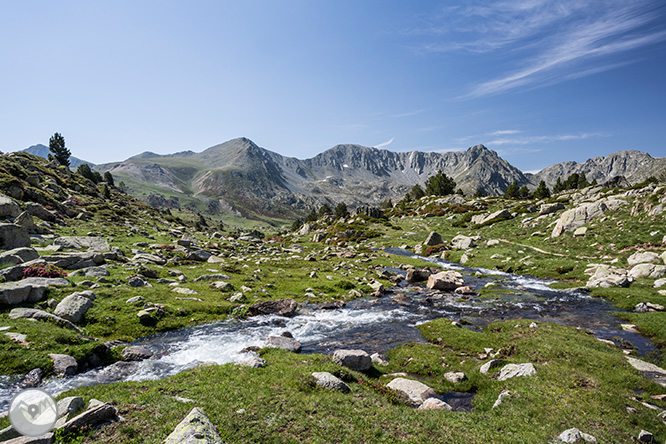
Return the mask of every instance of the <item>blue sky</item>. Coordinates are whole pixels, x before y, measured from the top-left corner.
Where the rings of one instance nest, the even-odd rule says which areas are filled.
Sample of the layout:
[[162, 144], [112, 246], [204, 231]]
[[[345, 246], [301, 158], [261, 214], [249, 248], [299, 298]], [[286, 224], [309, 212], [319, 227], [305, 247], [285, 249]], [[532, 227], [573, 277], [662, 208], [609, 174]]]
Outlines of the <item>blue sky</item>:
[[122, 1], [103, 2], [63, 1], [6, 1], [0, 4], [0, 151], [13, 151], [47, 141], [54, 132], [61, 132], [74, 156], [98, 163], [121, 160], [143, 151], [170, 153], [185, 150], [199, 151], [238, 136], [248, 137], [261, 146], [288, 156], [308, 158], [339, 143], [354, 143], [400, 151], [452, 151], [482, 143], [525, 172], [566, 160], [579, 161], [625, 149], [637, 149], [658, 157], [666, 156], [666, 11], [663, 0], [615, 0], [401, 1], [379, 0], [349, 1]]

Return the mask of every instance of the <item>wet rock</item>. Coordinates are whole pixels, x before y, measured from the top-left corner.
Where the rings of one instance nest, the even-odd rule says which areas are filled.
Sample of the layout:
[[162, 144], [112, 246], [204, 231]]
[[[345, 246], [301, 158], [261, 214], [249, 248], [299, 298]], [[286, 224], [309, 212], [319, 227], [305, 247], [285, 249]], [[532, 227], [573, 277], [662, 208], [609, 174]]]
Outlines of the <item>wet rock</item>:
[[268, 315], [272, 314], [282, 316], [290, 317], [295, 315], [298, 305], [294, 299], [288, 298], [289, 299], [284, 299], [261, 302], [248, 307], [249, 314], [253, 316], [262, 315]]
[[445, 271], [432, 275], [428, 279], [426, 288], [436, 290], [449, 291], [454, 290], [464, 284], [463, 278], [461, 273], [454, 271]]
[[450, 382], [454, 384], [458, 384], [466, 380], [467, 380], [467, 378], [464, 372], [448, 372], [444, 374], [445, 379]]
[[501, 369], [499, 375], [497, 379], [501, 381], [516, 377], [527, 376], [536, 374], [536, 370], [532, 363], [524, 363], [522, 364], [508, 364]]
[[265, 344], [266, 347], [270, 347], [283, 349], [295, 353], [300, 353], [302, 345], [296, 340], [292, 338], [283, 336], [269, 336], [269, 337]]
[[21, 212], [19, 205], [11, 198], [4, 194], [0, 194], [0, 219], [13, 218], [17, 217]]
[[372, 296], [379, 297], [383, 294], [384, 294], [385, 289], [382, 283], [378, 281], [373, 281], [368, 284], [371, 288], [373, 291]]
[[78, 323], [81, 321], [88, 310], [93, 307], [93, 301], [96, 297], [92, 291], [85, 291], [74, 293], [65, 297], [56, 307], [54, 311], [55, 315], [74, 323]]
[[441, 235], [434, 231], [431, 231], [428, 236], [424, 243], [424, 245], [430, 246], [439, 245], [443, 243], [443, 241]]
[[0, 250], [10, 250], [23, 247], [29, 247], [31, 243], [28, 231], [25, 227], [11, 223], [0, 223]]
[[346, 393], [350, 392], [350, 387], [345, 383], [341, 380], [333, 375], [327, 372], [315, 372], [311, 374], [315, 379], [316, 385], [324, 388], [328, 390], [335, 390], [340, 391]]
[[666, 274], [666, 266], [653, 264], [642, 263], [634, 266], [629, 272], [628, 275], [634, 279], [646, 277], [649, 278], [660, 278]]
[[153, 352], [145, 346], [128, 346], [122, 350], [121, 355], [125, 361], [141, 361], [149, 358], [153, 356]]
[[389, 388], [401, 393], [407, 397], [410, 403], [414, 406], [419, 406], [424, 403], [425, 400], [436, 396], [434, 390], [426, 385], [420, 382], [404, 378], [395, 378], [386, 386]]
[[187, 444], [191, 443], [210, 444], [223, 444], [213, 425], [203, 411], [200, 408], [196, 407], [189, 412], [189, 413], [176, 427], [172, 433], [167, 437], [163, 444]]
[[511, 214], [508, 210], [504, 209], [490, 214], [491, 215], [479, 215], [473, 216], [471, 220], [474, 224], [481, 225], [494, 223], [503, 220], [509, 219], [513, 216]]
[[432, 274], [429, 270], [419, 269], [411, 269], [407, 271], [405, 280], [410, 283], [420, 282], [427, 281], [428, 277]]
[[481, 239], [478, 236], [470, 237], [462, 235], [457, 235], [452, 239], [451, 243], [451, 247], [455, 249], [467, 249], [475, 247], [475, 240]]
[[86, 249], [91, 252], [95, 252], [102, 253], [110, 250], [111, 248], [107, 240], [101, 237], [85, 236], [62, 236], [54, 240], [54, 245], [58, 245], [66, 249], [72, 249], [79, 250]]
[[58, 376], [71, 376], [77, 373], [78, 367], [76, 360], [72, 357], [68, 355], [62, 354], [49, 354], [48, 356], [53, 360], [54, 370], [53, 368], [54, 373]]
[[81, 329], [71, 322], [53, 314], [41, 310], [28, 308], [15, 308], [10, 311], [9, 316], [12, 319], [25, 318], [29, 318], [54, 323], [59, 326], [77, 331], [78, 333], [82, 333]]
[[660, 259], [658, 254], [653, 252], [643, 251], [645, 252], [637, 252], [633, 254], [627, 258], [627, 263], [632, 266], [643, 263], [659, 263]]
[[455, 293], [457, 294], [464, 295], [476, 295], [476, 291], [468, 286], [463, 286], [455, 289]]
[[41, 384], [44, 374], [43, 370], [40, 368], [35, 368], [26, 374], [22, 381], [19, 384], [19, 386], [24, 388], [37, 387]]
[[453, 410], [451, 406], [447, 403], [437, 398], [432, 397], [426, 399], [418, 408], [418, 410], [445, 410], [449, 411]]
[[565, 431], [560, 434], [557, 439], [561, 442], [568, 443], [583, 443], [587, 442], [590, 443], [595, 443], [598, 441], [593, 436], [582, 432], [578, 428], [573, 428]]
[[362, 350], [350, 350], [343, 349], [334, 351], [331, 359], [338, 364], [355, 371], [368, 371], [372, 366], [372, 361], [368, 353]]
[[47, 288], [51, 286], [68, 286], [70, 282], [61, 278], [41, 278], [34, 277], [15, 282], [0, 283], [0, 304], [14, 305], [26, 302], [37, 302], [41, 300], [45, 293]]

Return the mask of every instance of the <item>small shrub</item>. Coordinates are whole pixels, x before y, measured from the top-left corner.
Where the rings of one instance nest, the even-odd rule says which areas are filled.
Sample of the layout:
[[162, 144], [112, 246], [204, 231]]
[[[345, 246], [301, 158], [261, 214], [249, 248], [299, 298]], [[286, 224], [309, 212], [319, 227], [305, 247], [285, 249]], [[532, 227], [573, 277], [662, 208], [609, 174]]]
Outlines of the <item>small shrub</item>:
[[54, 278], [60, 278], [65, 277], [69, 274], [66, 271], [52, 264], [39, 264], [26, 268], [23, 272], [23, 278], [33, 277]]

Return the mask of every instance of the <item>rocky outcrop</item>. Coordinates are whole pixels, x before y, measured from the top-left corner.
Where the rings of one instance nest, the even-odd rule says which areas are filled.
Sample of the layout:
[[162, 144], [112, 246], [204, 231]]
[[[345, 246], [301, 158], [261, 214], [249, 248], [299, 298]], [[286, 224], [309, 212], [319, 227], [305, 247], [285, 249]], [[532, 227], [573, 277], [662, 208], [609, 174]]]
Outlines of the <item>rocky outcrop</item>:
[[49, 286], [68, 286], [70, 282], [61, 278], [42, 278], [32, 277], [15, 282], [0, 283], [0, 304], [14, 305], [26, 302], [37, 302], [41, 300]]
[[666, 272], [666, 266], [646, 263], [643, 263], [636, 265], [629, 271], [628, 275], [632, 278], [636, 279], [645, 277], [654, 279], [662, 277]]
[[27, 318], [49, 322], [53, 323], [62, 327], [76, 331], [79, 333], [83, 333], [81, 329], [71, 322], [55, 315], [41, 310], [29, 308], [15, 308], [10, 311], [9, 315], [10, 319]]
[[0, 250], [10, 250], [23, 247], [29, 247], [31, 243], [28, 231], [24, 226], [11, 223], [0, 223]]
[[551, 237], [557, 237], [567, 231], [571, 232], [596, 219], [600, 218], [608, 211], [614, 210], [625, 204], [626, 201], [614, 199], [606, 199], [592, 202], [586, 202], [581, 204], [575, 208], [563, 212], [552, 231]]
[[79, 250], [86, 249], [87, 251], [100, 253], [108, 251], [111, 249], [106, 239], [100, 237], [84, 236], [63, 236], [55, 239], [54, 244], [66, 249], [72, 249]]
[[503, 210], [499, 210], [495, 212], [488, 215], [478, 215], [472, 216], [471, 222], [477, 225], [482, 225], [491, 224], [500, 221], [512, 218], [511, 214], [508, 210], [504, 209]]
[[195, 407], [188, 414], [176, 427], [172, 433], [167, 437], [163, 444], [187, 444], [191, 443], [206, 444], [223, 444], [223, 443], [216, 431], [214, 426], [201, 408]]
[[18, 216], [21, 212], [19, 205], [12, 199], [4, 194], [0, 194], [0, 219], [14, 218]]
[[660, 258], [658, 253], [647, 251], [641, 251], [633, 254], [627, 258], [627, 263], [631, 266], [643, 263], [660, 263]]
[[621, 287], [628, 287], [634, 279], [629, 277], [627, 270], [602, 264], [590, 264], [584, 273], [591, 276], [586, 285], [587, 287], [591, 288], [602, 287], [600, 288]]

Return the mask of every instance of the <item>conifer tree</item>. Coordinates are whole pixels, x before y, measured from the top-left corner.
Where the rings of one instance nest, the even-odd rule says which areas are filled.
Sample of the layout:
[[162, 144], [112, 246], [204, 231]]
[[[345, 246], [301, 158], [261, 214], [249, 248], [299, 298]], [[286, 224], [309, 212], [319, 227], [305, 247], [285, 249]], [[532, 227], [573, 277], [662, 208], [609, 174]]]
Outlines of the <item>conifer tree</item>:
[[534, 193], [534, 198], [537, 199], [543, 199], [548, 198], [552, 195], [551, 194], [549, 189], [545, 183], [545, 181], [541, 180], [537, 188]]
[[65, 142], [64, 137], [60, 134], [56, 132], [49, 140], [49, 149], [55, 158], [61, 165], [69, 167], [70, 163], [71, 152], [65, 146]]
[[506, 189], [504, 197], [507, 198], [515, 198], [519, 197], [519, 188], [515, 179]]
[[428, 178], [425, 183], [425, 191], [426, 195], [443, 196], [453, 194], [455, 190], [456, 183], [453, 179], [449, 177], [440, 170], [439, 170], [437, 174]]

